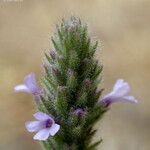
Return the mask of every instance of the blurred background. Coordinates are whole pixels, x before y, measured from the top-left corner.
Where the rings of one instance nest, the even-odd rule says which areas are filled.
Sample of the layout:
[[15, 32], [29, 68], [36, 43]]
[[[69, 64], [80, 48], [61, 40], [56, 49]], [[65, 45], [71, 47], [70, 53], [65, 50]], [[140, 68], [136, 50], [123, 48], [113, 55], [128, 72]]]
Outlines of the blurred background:
[[52, 48], [50, 37], [53, 33], [55, 29], [55, 24], [60, 22], [62, 17], [69, 17], [71, 14], [80, 17], [83, 21], [88, 23], [90, 34], [94, 39], [98, 39], [101, 43], [96, 55], [99, 61], [103, 63], [104, 67], [102, 84], [100, 86], [106, 89], [104, 93], [105, 94], [109, 92], [118, 78], [123, 78], [129, 83], [132, 89], [132, 93], [139, 101], [138, 105], [124, 104], [114, 104], [109, 112], [105, 116], [96, 126], [99, 130], [94, 139], [95, 140], [102, 137], [104, 141], [99, 148], [99, 150], [149, 150], [150, 148], [150, 92], [149, 93], [150, 85], [150, 28], [150, 0], [63, 0], [0, 0], [0, 150], [41, 150], [40, 145], [36, 142], [32, 140], [32, 135], [26, 131], [24, 125], [25, 121], [32, 120], [32, 115], [35, 111], [34, 103], [30, 95], [18, 93], [16, 94], [13, 89], [15, 85], [22, 83], [24, 76], [31, 72], [35, 72], [39, 80], [42, 70], [43, 52], [48, 49]]

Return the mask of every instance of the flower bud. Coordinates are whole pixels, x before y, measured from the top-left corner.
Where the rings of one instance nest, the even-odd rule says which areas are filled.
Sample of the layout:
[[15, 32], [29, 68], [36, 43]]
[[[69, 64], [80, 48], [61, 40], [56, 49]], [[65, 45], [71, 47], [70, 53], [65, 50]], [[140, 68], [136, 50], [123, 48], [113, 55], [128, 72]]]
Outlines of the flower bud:
[[54, 61], [56, 58], [56, 52], [52, 50], [51, 49], [50, 54], [51, 57]]
[[88, 88], [90, 87], [91, 83], [92, 83], [90, 79], [86, 79], [83, 81], [83, 85]]
[[52, 65], [52, 72], [57, 76], [61, 75], [60, 74], [59, 70], [57, 69], [58, 68]]
[[74, 71], [72, 69], [68, 69], [67, 74], [69, 76], [73, 76], [74, 75]]
[[59, 86], [58, 89], [59, 92], [62, 92], [66, 91], [67, 87], [65, 86]]
[[79, 117], [82, 117], [86, 115], [87, 113], [87, 112], [80, 108], [77, 108], [74, 112], [75, 115]]

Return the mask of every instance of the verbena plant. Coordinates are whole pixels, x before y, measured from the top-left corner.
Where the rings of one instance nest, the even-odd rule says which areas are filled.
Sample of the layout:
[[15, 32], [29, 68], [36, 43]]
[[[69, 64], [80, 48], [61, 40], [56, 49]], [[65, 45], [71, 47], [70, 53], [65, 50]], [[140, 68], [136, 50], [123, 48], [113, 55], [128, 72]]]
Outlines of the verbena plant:
[[90, 141], [98, 129], [93, 128], [94, 124], [98, 121], [109, 108], [113, 102], [122, 101], [127, 101], [133, 103], [138, 102], [131, 96], [126, 95], [129, 91], [129, 85], [121, 79], [118, 80], [114, 86], [113, 91], [102, 98], [100, 98], [103, 90], [98, 88], [102, 74], [102, 67], [94, 57], [95, 52], [97, 48], [98, 42], [91, 41], [87, 29], [87, 25], [81, 23], [80, 19], [72, 17], [68, 20], [63, 20], [59, 26], [56, 26], [56, 32], [52, 38], [52, 42], [55, 48], [49, 52], [45, 53], [45, 61], [43, 66], [45, 71], [41, 79], [41, 86], [39, 87], [36, 83], [35, 79], [35, 75], [32, 73], [25, 77], [23, 85], [19, 85], [15, 87], [15, 90], [19, 92], [25, 92], [33, 95], [33, 97], [37, 105], [38, 111], [33, 115], [37, 121], [26, 122], [26, 127], [29, 132], [37, 132], [33, 139], [41, 141], [43, 145], [43, 149], [48, 150], [94, 150], [101, 141], [101, 139], [94, 143]]

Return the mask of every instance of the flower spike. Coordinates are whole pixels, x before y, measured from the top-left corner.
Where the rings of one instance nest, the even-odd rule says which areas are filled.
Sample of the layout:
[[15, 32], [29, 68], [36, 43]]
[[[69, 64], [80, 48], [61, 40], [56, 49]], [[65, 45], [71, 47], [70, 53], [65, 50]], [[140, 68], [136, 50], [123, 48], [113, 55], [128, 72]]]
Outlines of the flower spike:
[[98, 90], [98, 86], [101, 82], [102, 73], [103, 69], [103, 65], [96, 60], [95, 55], [97, 48], [99, 48], [98, 41], [91, 39], [88, 30], [88, 26], [79, 19], [72, 16], [71, 18], [67, 20], [63, 19], [59, 26], [57, 24], [55, 33], [51, 37], [51, 41], [53, 45], [53, 50], [45, 52], [44, 66], [44, 71], [42, 74], [40, 82], [41, 84], [41, 91], [36, 82], [34, 73], [32, 73], [25, 77], [23, 84], [15, 87], [15, 91], [20, 92], [24, 92], [32, 95], [40, 112], [34, 114], [36, 121], [26, 122], [26, 127], [29, 132], [35, 132], [33, 139], [38, 140], [42, 143], [43, 149], [48, 150], [91, 150], [98, 149], [97, 146], [101, 143], [101, 139], [92, 143], [92, 139], [97, 130], [94, 126], [97, 121], [103, 117], [111, 104], [120, 101], [125, 101], [133, 103], [137, 103], [137, 100], [132, 96], [127, 95], [130, 90], [129, 85], [121, 79], [117, 81], [111, 93], [108, 94], [100, 99], [103, 90]]

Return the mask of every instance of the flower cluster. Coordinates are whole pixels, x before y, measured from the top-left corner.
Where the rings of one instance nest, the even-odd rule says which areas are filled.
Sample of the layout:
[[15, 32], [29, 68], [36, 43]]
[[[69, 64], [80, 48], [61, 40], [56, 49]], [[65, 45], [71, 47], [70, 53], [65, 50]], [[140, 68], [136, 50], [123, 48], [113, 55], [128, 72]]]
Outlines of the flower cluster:
[[[52, 116], [42, 112], [38, 112], [33, 115], [38, 121], [36, 121], [26, 122], [25, 127], [26, 125], [26, 129], [30, 132], [37, 132], [37, 133], [33, 138], [34, 140], [38, 140], [43, 141], [47, 140], [49, 136], [54, 136], [60, 129], [60, 125], [55, 123], [55, 121], [53, 117]], [[129, 84], [123, 81], [125, 80], [119, 79], [115, 84], [112, 91], [101, 99], [99, 100], [98, 105], [102, 105], [105, 108], [109, 108], [109, 107], [112, 103], [119, 102], [124, 102], [137, 103], [137, 101], [133, 96], [129, 96], [127, 95], [130, 90]], [[33, 95], [34, 98], [36, 103], [39, 104], [41, 91], [39, 87], [37, 85], [35, 78], [35, 74], [31, 73], [32, 74], [27, 75], [24, 80], [24, 84], [23, 85], [19, 85], [14, 88], [16, 92], [24, 92]], [[87, 112], [80, 108], [79, 108], [75, 110], [74, 113], [76, 116], [81, 117], [85, 116], [87, 113]]]

